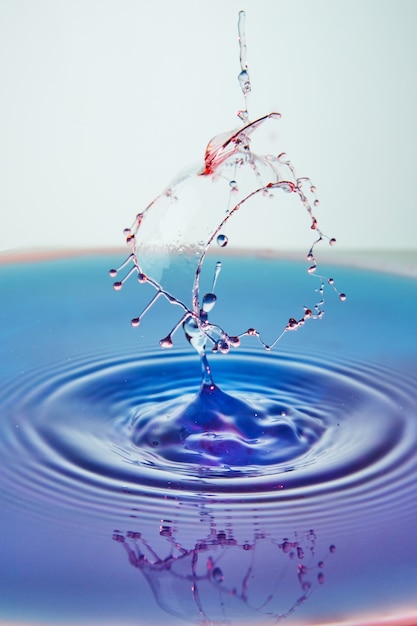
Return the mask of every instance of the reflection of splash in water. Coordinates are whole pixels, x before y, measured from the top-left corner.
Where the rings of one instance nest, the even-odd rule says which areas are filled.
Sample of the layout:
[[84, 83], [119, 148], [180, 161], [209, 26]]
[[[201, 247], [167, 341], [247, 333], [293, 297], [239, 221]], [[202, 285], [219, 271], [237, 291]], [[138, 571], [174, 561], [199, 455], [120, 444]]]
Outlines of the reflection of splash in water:
[[[276, 623], [292, 614], [298, 607], [306, 601], [314, 590], [325, 581], [325, 559], [316, 557], [316, 536], [313, 529], [293, 538], [284, 537], [279, 540], [265, 533], [257, 532], [251, 541], [238, 541], [231, 531], [217, 530], [213, 523], [210, 532], [204, 539], [198, 540], [192, 548], [185, 548], [176, 539], [171, 521], [163, 520], [160, 527], [160, 536], [166, 539], [165, 555], [161, 557], [137, 530], [125, 533], [114, 531], [113, 539], [123, 545], [127, 553], [130, 564], [141, 571], [153, 592], [156, 602], [165, 612], [189, 622], [207, 625], [226, 623], [233, 624], [251, 622], [256, 617]], [[335, 553], [336, 547], [331, 544], [328, 554]]]
[[[212, 383], [205, 355], [207, 345], [212, 351], [226, 353], [232, 348], [239, 346], [242, 336], [255, 336], [267, 350], [273, 347], [286, 332], [300, 328], [309, 319], [321, 319], [324, 311], [324, 291], [326, 282], [338, 293], [341, 300], [346, 296], [338, 292], [332, 278], [327, 278], [317, 273], [316, 245], [326, 239], [332, 246], [336, 240], [324, 235], [312, 210], [319, 202], [316, 196], [316, 189], [308, 177], [299, 177], [287, 155], [258, 154], [252, 150], [251, 142], [253, 134], [268, 121], [280, 119], [280, 114], [273, 112], [250, 122], [247, 110], [247, 98], [251, 88], [246, 58], [246, 44], [244, 30], [244, 12], [239, 13], [240, 72], [239, 79], [245, 101], [245, 109], [237, 113], [244, 125], [240, 128], [214, 137], [207, 146], [203, 167], [182, 175], [142, 211], [138, 214], [132, 227], [125, 230], [126, 239], [132, 251], [120, 268], [109, 271], [114, 278], [120, 270], [129, 266], [128, 274], [113, 284], [118, 291], [130, 276], [136, 276], [140, 283], [150, 285], [155, 291], [139, 315], [131, 320], [134, 327], [139, 326], [144, 315], [162, 298], [181, 309], [179, 319], [159, 344], [165, 348], [172, 347], [174, 333], [183, 326], [187, 338], [203, 358], [203, 376], [207, 385]], [[248, 213], [258, 219], [258, 210], [267, 213], [266, 203], [270, 205], [276, 194], [280, 201], [273, 211], [280, 209], [284, 203], [282, 194], [288, 194], [298, 201], [290, 210], [297, 210], [300, 204], [306, 213], [314, 236], [307, 253], [307, 271], [317, 279], [314, 300], [291, 316], [272, 342], [266, 343], [257, 329], [253, 326], [242, 332], [228, 332], [221, 325], [208, 320], [216, 301], [215, 287], [221, 268], [221, 261], [217, 263], [211, 288], [204, 293], [200, 286], [204, 262], [212, 247], [223, 248], [229, 245], [230, 237], [226, 232], [241, 213]], [[174, 278], [179, 272], [188, 286], [187, 275], [193, 275], [191, 288], [183, 294], [178, 293], [178, 283], [173, 291]], [[191, 303], [186, 302], [191, 294]]]

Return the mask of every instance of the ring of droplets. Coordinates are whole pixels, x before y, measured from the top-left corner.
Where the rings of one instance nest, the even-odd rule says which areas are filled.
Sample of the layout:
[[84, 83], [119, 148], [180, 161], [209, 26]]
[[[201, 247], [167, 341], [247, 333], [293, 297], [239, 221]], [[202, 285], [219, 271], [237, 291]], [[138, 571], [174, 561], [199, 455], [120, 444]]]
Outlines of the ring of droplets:
[[[180, 308], [182, 312], [174, 327], [159, 341], [162, 348], [170, 348], [173, 344], [173, 336], [182, 326], [194, 346], [199, 352], [208, 345], [211, 350], [226, 353], [233, 347], [238, 347], [243, 336], [255, 336], [266, 350], [271, 350], [286, 332], [299, 329], [308, 320], [321, 318], [324, 313], [326, 284], [336, 292], [341, 301], [346, 301], [346, 295], [338, 290], [333, 279], [319, 273], [315, 247], [325, 239], [332, 246], [336, 244], [335, 238], [326, 236], [319, 227], [312, 206], [318, 206], [315, 187], [307, 177], [298, 177], [294, 167], [286, 154], [282, 153], [276, 158], [257, 155], [250, 150], [250, 134], [268, 119], [278, 119], [280, 114], [272, 113], [246, 125], [241, 130], [232, 132], [228, 137], [214, 138], [207, 147], [205, 158], [205, 166], [198, 175], [212, 177], [213, 181], [230, 176], [227, 172], [230, 168], [235, 172], [249, 163], [255, 174], [257, 184], [254, 190], [235, 201], [239, 191], [235, 176], [229, 180], [229, 201], [225, 203], [225, 212], [202, 247], [196, 268], [193, 284], [190, 288], [191, 304], [187, 304], [171, 293], [158, 281], [142, 269], [142, 252], [141, 227], [146, 220], [152, 220], [154, 206], [163, 198], [178, 199], [179, 193], [175, 186], [169, 188], [148, 205], [142, 213], [138, 214], [132, 227], [124, 230], [127, 243], [132, 251], [119, 268], [110, 270], [109, 274], [114, 279], [121, 270], [128, 267], [128, 271], [122, 279], [112, 285], [117, 292], [129, 278], [136, 275], [138, 283], [151, 285], [156, 292], [138, 316], [131, 319], [132, 327], [138, 327], [143, 319], [160, 297], [164, 298], [171, 304]], [[200, 276], [206, 256], [214, 242], [222, 249], [229, 244], [229, 237], [223, 232], [229, 220], [257, 195], [270, 196], [274, 190], [297, 195], [302, 207], [307, 211], [311, 221], [310, 229], [317, 235], [307, 251], [307, 272], [317, 281], [314, 293], [319, 295], [312, 306], [304, 306], [301, 315], [289, 317], [288, 322], [272, 342], [266, 343], [257, 328], [251, 327], [240, 333], [231, 333], [208, 319], [216, 301], [215, 287], [221, 268], [221, 262], [217, 264], [211, 292], [200, 294]], [[263, 182], [259, 166], [266, 167], [272, 181]], [[182, 186], [187, 181], [181, 178], [178, 184]], [[242, 144], [246, 158], [242, 161]]]

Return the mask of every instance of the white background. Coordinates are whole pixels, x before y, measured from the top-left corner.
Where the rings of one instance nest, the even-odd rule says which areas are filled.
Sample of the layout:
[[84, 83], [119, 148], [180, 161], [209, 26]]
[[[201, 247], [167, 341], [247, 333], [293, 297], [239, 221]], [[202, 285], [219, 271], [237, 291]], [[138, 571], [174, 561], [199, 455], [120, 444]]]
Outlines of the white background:
[[324, 231], [335, 234], [342, 248], [415, 248], [417, 228], [415, 182], [417, 134], [417, 1], [409, 0], [246, 0], [246, 5], [231, 0], [0, 0], [0, 250], [45, 247], [117, 246], [123, 242], [121, 231], [184, 166], [202, 159], [207, 141], [214, 135], [235, 128], [242, 99], [238, 83], [237, 14], [245, 8], [248, 60], [253, 90], [250, 103], [251, 119], [276, 109], [281, 112], [276, 153], [288, 152], [301, 175], [309, 175], [318, 187], [321, 203], [318, 216]]

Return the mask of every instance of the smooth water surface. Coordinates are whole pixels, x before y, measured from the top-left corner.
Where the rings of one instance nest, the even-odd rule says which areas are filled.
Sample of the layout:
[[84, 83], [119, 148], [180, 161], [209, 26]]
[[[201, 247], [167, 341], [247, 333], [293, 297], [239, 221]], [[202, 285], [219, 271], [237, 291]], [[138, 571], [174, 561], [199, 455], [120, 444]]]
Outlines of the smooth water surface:
[[[131, 309], [141, 306], [141, 295], [133, 286], [122, 300], [110, 287], [106, 271], [119, 257], [102, 255], [0, 265], [2, 292], [0, 419], [2, 558], [0, 568], [0, 617], [4, 622], [153, 624], [276, 623], [281, 617], [291, 624], [326, 623], [349, 619], [362, 624], [367, 617], [416, 612], [417, 552], [416, 514], [417, 456], [416, 333], [409, 316], [417, 303], [417, 282], [411, 278], [362, 270], [338, 268], [338, 282], [350, 296], [344, 304], [329, 296], [324, 317], [284, 336], [271, 353], [247, 336], [230, 354], [208, 354], [216, 387], [199, 394], [201, 373], [198, 355], [180, 335], [172, 350], [160, 350], [159, 341], [172, 309], [161, 304], [137, 329], [129, 325]], [[287, 307], [304, 296], [304, 263], [255, 257], [229, 259], [224, 277], [225, 291], [219, 283], [217, 310], [223, 324], [257, 318], [267, 337], [288, 315]]]

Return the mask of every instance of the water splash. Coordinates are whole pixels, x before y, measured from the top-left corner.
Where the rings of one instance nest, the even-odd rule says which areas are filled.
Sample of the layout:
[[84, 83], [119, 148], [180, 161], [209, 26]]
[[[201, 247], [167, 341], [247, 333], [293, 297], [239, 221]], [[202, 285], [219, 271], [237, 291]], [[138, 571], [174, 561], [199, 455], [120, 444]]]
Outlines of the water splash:
[[[130, 228], [125, 229], [124, 233], [131, 252], [119, 268], [110, 270], [110, 276], [115, 278], [120, 271], [127, 268], [125, 276], [113, 283], [114, 289], [119, 290], [130, 277], [135, 276], [140, 284], [151, 286], [155, 291], [140, 313], [131, 320], [132, 327], [139, 327], [143, 318], [158, 301], [163, 299], [180, 309], [180, 314], [174, 325], [160, 341], [161, 348], [173, 347], [173, 336], [182, 327], [188, 340], [200, 355], [202, 363], [203, 384], [213, 385], [205, 351], [225, 353], [238, 346], [244, 336], [255, 337], [266, 350], [270, 350], [289, 331], [297, 330], [308, 320], [323, 318], [325, 302], [324, 295], [326, 285], [330, 286], [343, 302], [347, 297], [338, 291], [332, 278], [327, 278], [319, 273], [315, 247], [326, 239], [331, 246], [337, 241], [324, 234], [313, 211], [319, 204], [315, 187], [308, 177], [299, 177], [292, 163], [283, 151], [276, 156], [254, 152], [251, 145], [253, 135], [266, 123], [278, 121], [282, 115], [272, 112], [253, 121], [249, 120], [247, 101], [251, 88], [246, 54], [245, 13], [240, 11], [238, 23], [240, 62], [241, 70], [238, 76], [244, 99], [244, 109], [237, 113], [244, 126], [216, 136], [207, 145], [203, 165], [194, 170], [183, 173], [139, 214]], [[238, 215], [247, 212], [254, 217], [259, 209], [266, 212], [264, 204], [275, 203], [275, 210], [279, 211], [287, 194], [298, 200], [292, 210], [302, 208], [306, 213], [314, 236], [308, 247], [306, 272], [312, 276], [315, 283], [313, 301], [293, 313], [271, 342], [267, 342], [254, 324], [244, 330], [226, 330], [223, 324], [210, 319], [218, 297], [214, 291], [221, 267], [221, 261], [217, 263], [211, 291], [201, 289], [201, 278], [206, 258], [211, 254], [218, 254], [218, 249], [230, 247], [231, 237], [224, 231], [229, 230]], [[183, 282], [187, 287], [183, 294], [178, 293], [177, 275], [183, 276]]]

